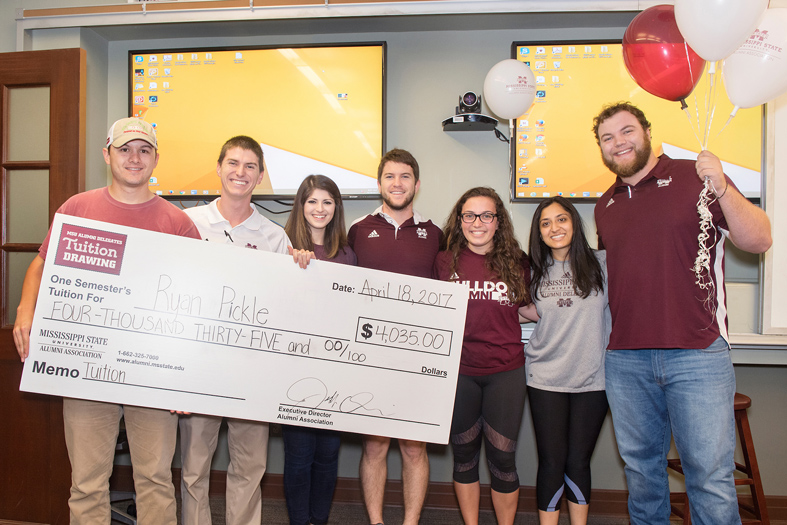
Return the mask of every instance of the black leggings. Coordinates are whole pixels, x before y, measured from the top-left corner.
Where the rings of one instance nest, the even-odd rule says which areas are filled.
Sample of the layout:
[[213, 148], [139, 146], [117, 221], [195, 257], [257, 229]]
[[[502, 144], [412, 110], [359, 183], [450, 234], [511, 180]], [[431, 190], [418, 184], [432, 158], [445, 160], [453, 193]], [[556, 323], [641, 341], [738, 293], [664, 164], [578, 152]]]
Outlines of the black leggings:
[[451, 440], [454, 456], [454, 469], [453, 478], [457, 483], [468, 484], [479, 481], [479, 460], [483, 435], [487, 460], [491, 475], [491, 488], [500, 493], [511, 493], [519, 488], [519, 480], [516, 470], [515, 453], [524, 407], [526, 388], [524, 366], [514, 370], [483, 376], [459, 375], [451, 429]]
[[559, 511], [564, 485], [568, 487], [567, 497], [569, 501], [580, 504], [589, 504], [591, 481], [590, 460], [608, 409], [605, 391], [596, 391], [576, 393], [553, 392], [527, 387], [536, 439], [539, 460], [537, 478], [537, 506], [540, 511]]

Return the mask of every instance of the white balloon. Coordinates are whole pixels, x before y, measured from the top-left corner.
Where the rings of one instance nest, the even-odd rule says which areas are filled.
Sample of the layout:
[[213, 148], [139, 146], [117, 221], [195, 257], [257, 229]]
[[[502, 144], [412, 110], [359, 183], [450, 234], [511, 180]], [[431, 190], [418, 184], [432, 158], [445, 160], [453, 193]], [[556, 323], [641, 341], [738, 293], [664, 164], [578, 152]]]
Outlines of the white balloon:
[[679, 29], [689, 46], [703, 59], [712, 62], [726, 58], [742, 45], [755, 29], [768, 6], [769, 0], [675, 0], [674, 8], [676, 21]]
[[528, 66], [522, 62], [514, 59], [506, 59], [494, 65], [487, 74], [484, 83], [484, 95], [487, 105], [494, 114], [503, 119], [514, 119], [524, 114], [534, 100], [536, 90], [534, 74]]
[[724, 61], [722, 71], [726, 89], [729, 99], [736, 107], [745, 108], [755, 107], [774, 99], [787, 90], [787, 8], [771, 8], [766, 11], [757, 29], [743, 45]]

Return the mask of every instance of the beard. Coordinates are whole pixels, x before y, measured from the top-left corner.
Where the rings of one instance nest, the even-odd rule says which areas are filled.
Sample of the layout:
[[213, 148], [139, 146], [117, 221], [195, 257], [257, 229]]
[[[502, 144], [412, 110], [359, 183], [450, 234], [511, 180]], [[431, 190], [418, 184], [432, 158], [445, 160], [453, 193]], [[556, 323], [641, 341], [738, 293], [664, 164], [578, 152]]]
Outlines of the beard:
[[634, 148], [635, 153], [635, 157], [631, 163], [627, 165], [621, 165], [616, 162], [613, 157], [609, 158], [602, 152], [602, 159], [606, 167], [622, 179], [625, 179], [634, 175], [641, 171], [647, 164], [650, 158], [652, 150], [651, 141], [646, 139], [641, 148]]
[[387, 194], [382, 196], [382, 199], [389, 209], [396, 211], [401, 211], [408, 208], [412, 203], [416, 194], [413, 193], [408, 196], [402, 204], [396, 204], [392, 202], [390, 198]]

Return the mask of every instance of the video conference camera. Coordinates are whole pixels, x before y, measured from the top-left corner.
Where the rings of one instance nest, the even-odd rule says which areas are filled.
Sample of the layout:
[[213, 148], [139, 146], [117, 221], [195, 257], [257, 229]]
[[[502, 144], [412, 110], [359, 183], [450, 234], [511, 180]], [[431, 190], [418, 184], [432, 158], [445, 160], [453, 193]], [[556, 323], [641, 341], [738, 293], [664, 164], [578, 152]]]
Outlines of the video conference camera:
[[468, 91], [459, 97], [459, 105], [456, 109], [456, 114], [473, 113], [479, 113], [481, 108], [481, 97], [477, 95], [472, 91]]

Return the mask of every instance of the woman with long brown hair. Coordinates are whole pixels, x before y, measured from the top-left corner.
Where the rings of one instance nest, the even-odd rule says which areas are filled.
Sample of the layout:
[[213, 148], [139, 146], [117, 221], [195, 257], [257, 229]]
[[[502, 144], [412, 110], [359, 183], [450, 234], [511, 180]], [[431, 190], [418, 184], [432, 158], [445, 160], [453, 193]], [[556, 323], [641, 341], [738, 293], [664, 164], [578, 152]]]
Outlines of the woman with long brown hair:
[[[330, 430], [282, 425], [285, 454], [284, 473], [284, 486], [286, 502], [291, 525], [322, 525], [327, 523], [338, 472], [338, 453], [340, 445], [340, 434]], [[294, 251], [313, 252], [315, 259], [345, 264], [356, 265], [356, 256], [347, 243], [342, 199], [339, 189], [331, 179], [322, 175], [309, 175], [302, 182], [297, 192], [285, 230], [293, 245]]]
[[467, 191], [457, 202], [447, 219], [443, 230], [445, 250], [439, 253], [435, 263], [435, 277], [442, 280], [470, 284], [470, 291], [451, 431], [451, 441], [454, 457], [454, 487], [465, 524], [478, 525], [480, 500], [479, 457], [483, 440], [491, 475], [491, 496], [498, 523], [512, 525], [517, 511], [519, 485], [515, 457], [518, 435], [524, 408], [526, 385], [519, 311], [529, 300], [527, 284], [530, 271], [527, 258], [515, 237], [511, 219], [499, 195], [492, 188], [478, 187]]

